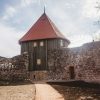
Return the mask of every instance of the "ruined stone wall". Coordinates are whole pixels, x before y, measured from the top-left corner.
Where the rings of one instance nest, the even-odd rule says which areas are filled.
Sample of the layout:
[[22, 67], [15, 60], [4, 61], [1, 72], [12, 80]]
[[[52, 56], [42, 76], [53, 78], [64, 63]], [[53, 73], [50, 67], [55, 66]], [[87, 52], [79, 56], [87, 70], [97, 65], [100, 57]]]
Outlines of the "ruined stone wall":
[[[74, 67], [74, 77], [73, 79], [78, 80], [95, 81], [99, 81], [100, 83], [100, 41], [98, 42], [93, 42], [85, 44], [83, 46], [76, 48], [66, 48], [51, 50], [48, 51], [48, 60], [47, 58], [48, 64], [48, 68], [47, 72], [40, 71], [36, 72], [28, 72], [28, 65], [29, 63], [28, 56], [27, 54], [23, 54], [18, 56], [16, 56], [12, 58], [8, 58], [0, 57], [0, 79], [13, 79], [15, 76], [15, 79], [19, 78], [26, 79], [30, 77], [33, 81], [35, 77], [36, 80], [42, 79], [40, 80], [70, 80], [72, 79], [71, 76], [70, 67]], [[16, 77], [17, 76], [19, 77]]]
[[53, 50], [50, 50], [48, 53], [48, 62], [49, 74], [48, 72], [49, 76], [48, 74], [48, 79], [56, 80], [60, 80], [65, 79], [63, 80], [69, 79], [69, 74], [67, 73], [69, 73], [68, 69], [69, 63], [69, 55], [70, 57], [69, 53], [69, 49], [63, 49], [55, 50], [57, 49]]
[[[76, 78], [79, 79], [85, 80], [88, 81], [100, 81], [100, 42], [90, 42], [92, 43], [88, 43], [82, 46], [78, 52], [76, 57], [74, 58], [78, 60], [75, 61], [77, 67], [76, 70], [77, 68]], [[74, 49], [74, 51], [72, 50], [74, 53], [75, 55], [76, 53]]]
[[64, 80], [62, 79], [66, 80], [64, 79], [70, 80], [70, 69], [69, 71], [70, 66], [73, 66], [74, 67], [75, 77], [76, 80], [80, 80], [93, 81], [100, 81], [100, 42], [91, 42], [93, 43], [89, 43], [77, 48], [64, 49], [56, 50], [52, 50], [48, 52], [48, 58], [49, 74], [49, 79], [60, 80]]
[[9, 81], [23, 80], [28, 79], [28, 55], [26, 54], [21, 54], [23, 55], [19, 55], [12, 58], [7, 58], [1, 57], [0, 60], [0, 80]]
[[30, 74], [30, 80], [37, 81], [43, 81], [48, 80], [48, 71], [31, 71]]

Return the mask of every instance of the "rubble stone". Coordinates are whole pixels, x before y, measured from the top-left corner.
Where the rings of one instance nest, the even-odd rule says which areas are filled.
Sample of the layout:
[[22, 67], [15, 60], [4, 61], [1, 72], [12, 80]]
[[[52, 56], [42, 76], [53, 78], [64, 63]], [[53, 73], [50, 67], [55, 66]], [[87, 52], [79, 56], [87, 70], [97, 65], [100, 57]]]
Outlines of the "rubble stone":
[[12, 58], [7, 58], [1, 57], [0, 60], [0, 80], [3, 81], [15, 81], [28, 79], [28, 73], [29, 75], [28, 68], [28, 58], [27, 54], [21, 54], [23, 55], [19, 55]]
[[[32, 78], [31, 76], [33, 75], [36, 79], [37, 80], [57, 80], [69, 80], [73, 79], [76, 80], [80, 80], [91, 81], [100, 82], [100, 41], [96, 42], [93, 42], [85, 44], [83, 46], [76, 48], [66, 48], [51, 50], [48, 51], [48, 60], [47, 58], [48, 64], [48, 69], [45, 73], [45, 71], [31, 72], [28, 71], [29, 63], [28, 55], [27, 53], [13, 57], [14, 58], [8, 58], [0, 57], [0, 80], [6, 80], [23, 79], [29, 79], [29, 77]], [[73, 71], [71, 73], [70, 67], [73, 67]], [[32, 75], [30, 74], [33, 73]], [[71, 77], [74, 76], [73, 78]]]
[[76, 48], [66, 49], [54, 50], [50, 50], [48, 54], [48, 65], [50, 70], [49, 73], [49, 78], [56, 80], [70, 80], [70, 72], [69, 67], [72, 66], [74, 67], [75, 76], [75, 80], [81, 80], [92, 81], [96, 81], [100, 82], [100, 41], [96, 42], [93, 42], [85, 44], [83, 46]]

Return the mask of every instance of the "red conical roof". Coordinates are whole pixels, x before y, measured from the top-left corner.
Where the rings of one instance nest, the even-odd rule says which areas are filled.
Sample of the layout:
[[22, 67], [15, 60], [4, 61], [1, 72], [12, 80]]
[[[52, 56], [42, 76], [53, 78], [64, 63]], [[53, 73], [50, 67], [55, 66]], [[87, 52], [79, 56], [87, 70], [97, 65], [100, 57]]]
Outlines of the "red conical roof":
[[67, 40], [68, 42], [70, 41], [66, 39], [56, 27], [54, 24], [44, 12], [43, 14], [38, 20], [30, 29], [19, 41], [20, 43], [23, 42], [35, 40], [44, 39], [48, 39], [59, 38]]

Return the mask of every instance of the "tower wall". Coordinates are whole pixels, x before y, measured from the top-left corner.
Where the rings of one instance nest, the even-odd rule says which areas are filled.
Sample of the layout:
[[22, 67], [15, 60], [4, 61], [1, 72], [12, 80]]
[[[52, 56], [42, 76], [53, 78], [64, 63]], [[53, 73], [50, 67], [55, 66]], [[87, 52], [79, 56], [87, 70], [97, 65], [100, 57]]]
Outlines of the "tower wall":
[[38, 71], [49, 70], [48, 63], [48, 54], [50, 50], [59, 50], [65, 47], [67, 48], [68, 44], [66, 40], [58, 39], [49, 39], [47, 40], [40, 40], [25, 42], [21, 44], [21, 54], [25, 53], [23, 52], [28, 52], [29, 58], [29, 71]]

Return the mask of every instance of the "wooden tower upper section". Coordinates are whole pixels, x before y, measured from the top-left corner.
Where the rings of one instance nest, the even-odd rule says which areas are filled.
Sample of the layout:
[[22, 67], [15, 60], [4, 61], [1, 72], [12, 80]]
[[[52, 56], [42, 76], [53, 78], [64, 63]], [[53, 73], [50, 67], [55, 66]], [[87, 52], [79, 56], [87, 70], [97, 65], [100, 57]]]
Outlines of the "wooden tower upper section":
[[32, 71], [36, 71], [47, 70], [49, 69], [48, 64], [48, 52], [51, 50], [56, 50], [60, 49], [64, 47], [67, 47], [70, 42], [69, 40], [64, 37], [54, 24], [46, 14], [45, 11], [42, 15], [37, 21], [29, 30], [19, 41], [19, 42], [21, 45], [21, 53], [27, 52], [29, 56], [29, 70]]

